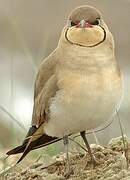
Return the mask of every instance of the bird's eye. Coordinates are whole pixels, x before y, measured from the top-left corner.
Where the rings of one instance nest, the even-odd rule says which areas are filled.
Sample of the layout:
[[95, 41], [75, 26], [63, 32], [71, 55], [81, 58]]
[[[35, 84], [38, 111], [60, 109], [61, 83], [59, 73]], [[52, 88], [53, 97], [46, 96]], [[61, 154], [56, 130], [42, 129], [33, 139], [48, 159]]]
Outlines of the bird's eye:
[[76, 26], [77, 24], [72, 21], [71, 22], [71, 26]]
[[100, 21], [102, 21], [100, 19], [96, 19], [92, 24], [93, 25], [100, 25]]
[[68, 26], [70, 27], [75, 26], [78, 24], [76, 23], [71, 20], [68, 21]]

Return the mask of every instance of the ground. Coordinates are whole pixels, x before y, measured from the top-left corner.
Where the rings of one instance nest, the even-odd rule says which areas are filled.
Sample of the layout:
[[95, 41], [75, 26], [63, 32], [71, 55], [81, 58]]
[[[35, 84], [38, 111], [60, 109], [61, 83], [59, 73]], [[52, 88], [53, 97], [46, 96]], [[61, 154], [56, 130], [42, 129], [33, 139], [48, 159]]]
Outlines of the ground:
[[[72, 150], [70, 154], [69, 154], [71, 167], [73, 170], [73, 174], [67, 179], [72, 180], [130, 180], [130, 167], [127, 168], [127, 163], [125, 157], [123, 153], [123, 146], [122, 139], [123, 138], [119, 137], [111, 140], [108, 145], [104, 147], [99, 145], [92, 144], [91, 147], [94, 154], [98, 163], [98, 164], [94, 169], [90, 162], [90, 158], [88, 153], [78, 153], [77, 151], [73, 150]], [[13, 180], [63, 180], [65, 179], [64, 175], [66, 170], [66, 165], [65, 154], [61, 154], [53, 158], [53, 163], [47, 166], [40, 161], [31, 165], [31, 166], [25, 168], [18, 171], [15, 168], [9, 172], [7, 171], [3, 177], [1, 176], [2, 179]], [[129, 149], [128, 152], [128, 159], [130, 162], [130, 151]], [[130, 145], [128, 142], [128, 148], [130, 149]]]

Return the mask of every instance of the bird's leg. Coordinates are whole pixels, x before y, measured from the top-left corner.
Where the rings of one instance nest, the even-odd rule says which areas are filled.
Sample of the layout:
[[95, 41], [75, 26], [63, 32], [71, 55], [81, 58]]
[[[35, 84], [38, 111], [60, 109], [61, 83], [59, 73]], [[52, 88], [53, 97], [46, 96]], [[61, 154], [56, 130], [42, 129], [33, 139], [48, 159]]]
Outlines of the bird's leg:
[[119, 115], [119, 113], [116, 109], [116, 112], [119, 124], [121, 132], [122, 139], [124, 148], [124, 153], [127, 164], [127, 170], [129, 166], [129, 162], [128, 153], [129, 149], [127, 139], [126, 140], [124, 135], [122, 123]]
[[94, 167], [98, 164], [95, 158], [95, 157], [91, 151], [91, 149], [87, 140], [86, 136], [85, 131], [81, 131], [83, 132], [80, 132], [81, 137], [82, 137], [87, 148], [89, 154], [91, 158], [91, 163], [93, 164], [93, 168]]
[[68, 178], [73, 172], [73, 170], [71, 168], [69, 159], [68, 148], [69, 140], [67, 135], [63, 137], [63, 141], [65, 148], [66, 155], [66, 159], [67, 163], [66, 164], [66, 168], [65, 177]]

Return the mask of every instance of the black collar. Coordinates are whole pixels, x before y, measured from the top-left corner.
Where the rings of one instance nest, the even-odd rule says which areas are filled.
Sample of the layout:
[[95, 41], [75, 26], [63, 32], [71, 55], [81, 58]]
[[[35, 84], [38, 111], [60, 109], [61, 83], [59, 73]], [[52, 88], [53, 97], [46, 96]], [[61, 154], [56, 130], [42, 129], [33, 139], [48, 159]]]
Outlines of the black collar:
[[76, 43], [71, 42], [68, 38], [67, 35], [69, 29], [68, 27], [65, 33], [65, 37], [68, 42], [74, 45], [77, 45], [83, 47], [88, 47], [89, 48], [97, 46], [105, 41], [106, 37], [106, 31], [105, 30], [102, 26], [98, 25], [103, 29], [104, 33], [104, 36], [102, 40], [96, 44], [95, 44], [91, 46], [86, 46]]

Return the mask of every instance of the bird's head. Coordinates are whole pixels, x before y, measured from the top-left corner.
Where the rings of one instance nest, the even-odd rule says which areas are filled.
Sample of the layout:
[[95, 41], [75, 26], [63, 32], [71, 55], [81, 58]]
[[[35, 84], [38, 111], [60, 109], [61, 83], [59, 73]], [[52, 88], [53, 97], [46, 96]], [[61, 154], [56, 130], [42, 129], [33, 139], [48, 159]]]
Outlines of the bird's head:
[[111, 46], [112, 44], [112, 36], [106, 25], [103, 20], [101, 14], [96, 8], [89, 6], [85, 5], [87, 6], [82, 6], [75, 9], [71, 12], [68, 18], [67, 25], [63, 30], [61, 38], [61, 40], [63, 40], [67, 43], [78, 46], [85, 47], [95, 47], [101, 44], [108, 38], [110, 38]]

